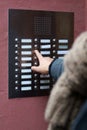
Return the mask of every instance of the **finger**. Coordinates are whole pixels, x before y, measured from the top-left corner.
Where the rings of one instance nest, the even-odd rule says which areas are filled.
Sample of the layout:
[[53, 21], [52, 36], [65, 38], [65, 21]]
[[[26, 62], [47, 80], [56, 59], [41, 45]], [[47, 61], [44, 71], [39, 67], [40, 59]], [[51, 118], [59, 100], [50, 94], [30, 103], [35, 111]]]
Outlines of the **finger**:
[[40, 54], [38, 50], [35, 50], [34, 52], [39, 60], [40, 61], [42, 59], [42, 55]]
[[38, 66], [32, 66], [31, 69], [36, 72], [39, 72], [40, 70]]

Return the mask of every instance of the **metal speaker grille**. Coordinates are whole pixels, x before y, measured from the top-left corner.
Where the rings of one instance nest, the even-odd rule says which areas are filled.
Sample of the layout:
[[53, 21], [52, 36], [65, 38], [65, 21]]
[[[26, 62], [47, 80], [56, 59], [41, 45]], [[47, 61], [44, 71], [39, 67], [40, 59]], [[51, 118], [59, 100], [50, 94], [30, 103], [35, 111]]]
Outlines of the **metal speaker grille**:
[[36, 35], [45, 35], [43, 34], [47, 35], [51, 35], [51, 17], [50, 16], [46, 17], [48, 16], [42, 17], [36, 17], [38, 16], [34, 17], [34, 31]]

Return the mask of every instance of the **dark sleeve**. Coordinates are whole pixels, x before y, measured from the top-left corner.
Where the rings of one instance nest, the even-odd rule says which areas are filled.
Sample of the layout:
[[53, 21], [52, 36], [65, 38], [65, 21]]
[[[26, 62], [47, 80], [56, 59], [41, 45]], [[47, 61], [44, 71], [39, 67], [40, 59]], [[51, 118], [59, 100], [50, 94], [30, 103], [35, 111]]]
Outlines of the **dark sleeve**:
[[58, 79], [64, 70], [63, 60], [58, 58], [59, 59], [52, 60], [54, 61], [50, 64], [49, 69], [49, 73], [55, 81]]
[[71, 130], [87, 130], [87, 99], [85, 103], [84, 103], [77, 116], [73, 123], [72, 122]]

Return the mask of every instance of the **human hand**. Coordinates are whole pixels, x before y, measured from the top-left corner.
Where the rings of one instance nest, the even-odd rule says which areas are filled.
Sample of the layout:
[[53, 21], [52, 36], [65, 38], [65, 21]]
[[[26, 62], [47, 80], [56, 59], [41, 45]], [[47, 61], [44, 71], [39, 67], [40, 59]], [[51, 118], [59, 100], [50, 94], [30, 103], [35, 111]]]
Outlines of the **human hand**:
[[53, 60], [52, 58], [48, 57], [44, 57], [40, 54], [38, 50], [35, 50], [34, 52], [36, 55], [38, 59], [39, 63], [39, 65], [37, 66], [32, 66], [31, 69], [36, 72], [38, 72], [42, 74], [48, 74], [49, 68], [49, 66]]

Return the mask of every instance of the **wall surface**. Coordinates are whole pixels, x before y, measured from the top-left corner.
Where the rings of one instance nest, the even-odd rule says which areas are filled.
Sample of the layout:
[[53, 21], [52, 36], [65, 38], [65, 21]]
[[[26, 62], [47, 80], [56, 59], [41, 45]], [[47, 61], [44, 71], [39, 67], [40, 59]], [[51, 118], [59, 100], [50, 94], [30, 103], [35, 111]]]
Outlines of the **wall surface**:
[[[74, 27], [74, 35], [75, 37], [81, 32], [85, 30], [85, 4], [84, 0], [0, 0], [0, 130], [46, 130], [47, 126], [47, 124], [44, 120], [44, 112], [48, 97], [25, 98], [8, 100], [8, 10], [9, 8], [26, 9], [43, 10], [60, 11], [74, 12], [75, 16]], [[86, 10], [87, 8], [87, 3], [86, 5]], [[87, 22], [87, 17], [86, 19], [86, 24]]]
[[85, 27], [87, 31], [87, 0], [85, 0]]

